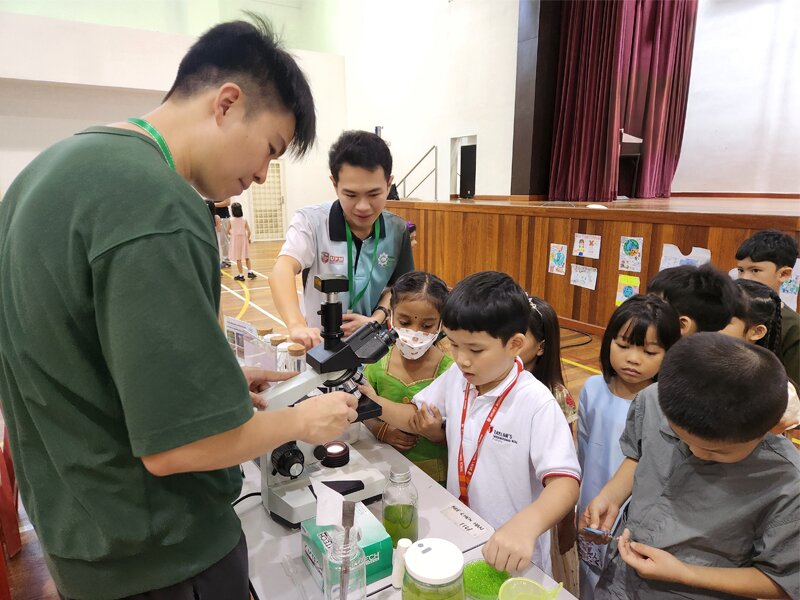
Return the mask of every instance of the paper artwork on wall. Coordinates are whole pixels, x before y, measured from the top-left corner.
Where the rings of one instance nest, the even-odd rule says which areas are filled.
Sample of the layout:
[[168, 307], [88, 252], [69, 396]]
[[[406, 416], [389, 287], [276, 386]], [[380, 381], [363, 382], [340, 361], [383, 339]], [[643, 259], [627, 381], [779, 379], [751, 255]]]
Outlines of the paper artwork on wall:
[[567, 244], [555, 244], [551, 243], [548, 262], [548, 273], [563, 275], [565, 275], [566, 269], [566, 264]]
[[640, 278], [637, 276], [626, 275], [620, 274], [618, 278], [618, 284], [616, 298], [616, 305], [618, 306], [633, 296], [639, 293], [640, 283]]
[[601, 236], [578, 233], [575, 233], [572, 255], [578, 257], [583, 257], [596, 259], [600, 258]]
[[595, 290], [597, 281], [598, 272], [596, 268], [592, 267], [574, 264], [571, 264], [571, 272], [570, 283], [576, 286], [585, 288]]
[[621, 236], [618, 269], [624, 271], [641, 272], [642, 261], [643, 237], [633, 237]]
[[678, 247], [672, 244], [664, 244], [663, 247], [659, 271], [677, 266], [690, 265], [698, 266], [710, 262], [711, 258], [711, 251], [705, 248], [693, 247], [689, 255], [683, 255]]
[[780, 296], [784, 303], [791, 308], [796, 311], [798, 304], [798, 295], [800, 291], [800, 258], [795, 263], [790, 278], [781, 285], [780, 292]]

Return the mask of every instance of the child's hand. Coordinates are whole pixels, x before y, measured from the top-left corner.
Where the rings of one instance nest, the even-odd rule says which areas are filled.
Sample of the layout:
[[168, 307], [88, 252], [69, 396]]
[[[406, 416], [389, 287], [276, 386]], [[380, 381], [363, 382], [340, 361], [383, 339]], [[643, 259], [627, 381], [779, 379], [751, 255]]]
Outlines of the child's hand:
[[408, 433], [390, 426], [388, 426], [380, 441], [382, 441], [390, 445], [400, 452], [405, 452], [413, 448], [416, 444], [418, 440], [418, 436]]
[[691, 574], [688, 566], [668, 552], [643, 544], [630, 541], [630, 531], [626, 528], [619, 540], [618, 548], [621, 558], [636, 571], [641, 578], [681, 583], [689, 580]]
[[527, 569], [532, 559], [535, 542], [537, 535], [531, 535], [530, 527], [523, 527], [515, 523], [515, 518], [512, 519], [499, 528], [484, 546], [482, 551], [485, 561], [500, 571], [522, 571]]
[[430, 407], [423, 403], [419, 408], [411, 420], [411, 424], [415, 432], [432, 441], [439, 443], [445, 440], [445, 433], [442, 426], [443, 420], [439, 410], [435, 407]]
[[591, 534], [581, 531], [587, 527], [607, 531], [611, 531], [621, 508], [602, 495], [597, 495], [589, 504], [586, 508], [583, 514], [579, 515], [578, 526], [582, 536], [591, 541], [603, 544], [608, 543], [608, 538], [596, 538]]
[[361, 394], [365, 396], [369, 399], [373, 401], [379, 396], [371, 384], [364, 378], [364, 382], [358, 385], [358, 388]]

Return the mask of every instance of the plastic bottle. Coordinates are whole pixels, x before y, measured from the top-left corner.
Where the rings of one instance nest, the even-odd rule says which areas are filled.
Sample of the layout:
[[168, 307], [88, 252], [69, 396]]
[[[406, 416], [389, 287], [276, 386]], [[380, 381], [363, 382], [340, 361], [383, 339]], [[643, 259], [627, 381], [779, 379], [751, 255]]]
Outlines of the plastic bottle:
[[403, 581], [402, 600], [465, 600], [465, 593], [463, 578], [464, 558], [462, 552], [452, 542], [435, 538], [426, 538], [416, 542], [405, 552], [405, 573]]
[[393, 547], [397, 547], [398, 541], [402, 538], [407, 538], [415, 542], [418, 536], [418, 492], [411, 480], [410, 468], [406, 467], [397, 468], [393, 467], [390, 472], [389, 480], [383, 493], [383, 526], [392, 539]]
[[288, 340], [288, 336], [272, 334], [269, 337], [269, 355], [267, 360], [269, 365], [268, 370], [276, 371], [278, 370], [277, 357], [277, 349], [280, 344], [284, 343]]
[[[348, 544], [344, 544], [344, 530], [337, 530], [330, 532], [332, 543], [328, 550], [327, 556], [324, 567], [324, 594], [326, 600], [364, 600], [366, 596], [366, 558], [363, 550], [358, 543], [359, 536], [355, 527], [350, 531], [350, 540]], [[342, 593], [342, 567], [346, 556], [348, 560], [346, 595]]]
[[289, 363], [289, 359], [288, 348], [294, 343], [292, 342], [285, 341], [275, 346], [276, 354], [276, 371], [288, 371]]
[[305, 347], [301, 344], [295, 344], [297, 343], [289, 345], [288, 350], [288, 366], [287, 370], [290, 371], [302, 372], [306, 370], [306, 352]]

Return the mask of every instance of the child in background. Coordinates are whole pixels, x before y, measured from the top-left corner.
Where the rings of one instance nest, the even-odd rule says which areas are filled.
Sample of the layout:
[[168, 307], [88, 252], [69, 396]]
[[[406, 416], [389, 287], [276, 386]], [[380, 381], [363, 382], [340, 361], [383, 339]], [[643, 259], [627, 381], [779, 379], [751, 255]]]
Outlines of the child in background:
[[796, 535], [800, 516], [800, 457], [786, 438], [768, 433], [785, 411], [787, 400], [787, 378], [776, 356], [765, 349], [716, 333], [700, 333], [680, 339], [668, 352], [660, 370], [658, 383], [643, 390], [633, 402], [620, 443], [626, 458], [621, 467], [590, 504], [578, 525], [607, 530], [612, 528], [627, 497], [631, 498], [611, 543], [595, 595], [596, 600], [626, 599], [637, 600], [763, 598], [800, 598], [800, 536]]
[[[759, 345], [779, 356], [781, 321], [781, 298], [766, 285], [753, 280], [739, 279], [735, 283], [740, 292], [739, 302], [736, 308], [735, 314], [730, 323], [721, 333]], [[800, 424], [800, 400], [794, 387], [790, 382], [787, 409], [779, 423], [771, 432], [779, 434]]]
[[417, 227], [413, 222], [407, 221], [406, 226], [409, 233], [411, 246], [412, 250], [418, 245], [417, 239]]
[[[632, 401], [640, 391], [657, 380], [658, 373], [667, 350], [681, 338], [678, 316], [673, 308], [657, 296], [636, 295], [626, 301], [615, 310], [610, 319], [601, 344], [600, 358], [603, 374], [589, 378], [584, 385], [579, 399], [580, 413], [578, 424], [578, 455], [583, 475], [578, 506], [578, 516], [584, 513], [588, 504], [611, 478], [623, 462], [624, 458], [619, 442]], [[580, 599], [587, 600], [594, 598], [594, 588], [600, 576], [606, 547], [592, 542], [580, 533], [578, 548], [580, 559]]]
[[217, 237], [220, 257], [220, 268], [225, 267], [222, 247], [220, 244], [220, 235], [222, 232], [222, 221], [221, 217], [217, 215], [215, 205], [213, 201], [207, 199], [206, 204], [209, 209]]
[[525, 343], [531, 309], [526, 293], [506, 274], [489, 271], [472, 274], [458, 283], [449, 295], [442, 311], [442, 326], [450, 342], [455, 364], [415, 397], [412, 405], [401, 405], [376, 396], [366, 386], [361, 389], [383, 407], [383, 419], [398, 428], [418, 433], [436, 441], [448, 441], [447, 489], [471, 508], [497, 530], [483, 548], [483, 557], [498, 570], [520, 571], [526, 569], [531, 560], [546, 572], [550, 572], [550, 536], [544, 534], [572, 510], [577, 500], [580, 472], [573, 443], [566, 420], [549, 390], [526, 370], [518, 357]]
[[[577, 405], [565, 385], [562, 371], [560, 351], [560, 329], [557, 314], [549, 303], [536, 296], [529, 296], [531, 311], [524, 347], [519, 354], [525, 368], [550, 390], [560, 407], [570, 427], [571, 435], [575, 438], [575, 426], [578, 416]], [[572, 594], [578, 594], [578, 560], [577, 551], [574, 546], [575, 538], [575, 515], [573, 510], [556, 526], [551, 529], [551, 557], [553, 578], [563, 583], [565, 588]]]
[[[378, 395], [394, 402], [408, 404], [414, 396], [425, 388], [452, 365], [453, 360], [442, 352], [435, 344], [441, 329], [441, 311], [449, 293], [446, 285], [440, 278], [428, 273], [414, 271], [401, 276], [394, 284], [390, 300], [392, 326], [399, 336], [397, 342], [380, 361], [365, 368], [364, 374], [372, 387]], [[445, 485], [447, 472], [447, 445], [433, 442], [424, 437], [402, 431], [379, 419], [372, 419], [364, 423], [376, 438], [393, 446], [440, 484]]]
[[661, 297], [674, 308], [680, 319], [681, 335], [687, 335], [701, 331], [717, 332], [727, 326], [732, 316], [738, 297], [738, 293], [730, 277], [709, 264], [704, 264], [699, 267], [692, 265], [683, 265], [666, 269], [655, 275], [648, 284], [647, 293]]
[[[779, 295], [782, 283], [791, 277], [792, 270], [798, 257], [798, 245], [794, 238], [778, 230], [764, 230], [758, 232], [742, 243], [736, 253], [737, 267], [740, 279], [747, 279], [762, 282]], [[791, 381], [797, 389], [800, 382], [800, 315], [782, 303], [782, 318], [780, 350], [778, 354]]]
[[249, 253], [249, 247], [251, 234], [249, 225], [243, 215], [242, 207], [240, 203], [236, 202], [231, 205], [231, 217], [229, 225], [230, 245], [230, 258], [236, 261], [238, 272], [234, 279], [238, 281], [245, 281], [242, 269], [242, 261], [245, 260], [247, 271], [247, 277], [251, 279], [256, 278], [256, 274], [252, 271]]

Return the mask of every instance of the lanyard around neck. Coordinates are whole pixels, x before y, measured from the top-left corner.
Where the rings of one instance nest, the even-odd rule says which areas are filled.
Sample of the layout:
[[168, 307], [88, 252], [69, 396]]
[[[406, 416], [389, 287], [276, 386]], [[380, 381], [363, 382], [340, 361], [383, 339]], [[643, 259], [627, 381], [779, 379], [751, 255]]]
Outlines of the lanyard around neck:
[[524, 367], [522, 361], [517, 357], [515, 366], [516, 374], [514, 378], [497, 399], [491, 409], [481, 429], [474, 454], [467, 468], [465, 469], [463, 445], [464, 430], [469, 401], [470, 383], [465, 386], [464, 403], [461, 418], [461, 437], [459, 445], [458, 464], [458, 476], [460, 492], [459, 500], [469, 507], [468, 490], [476, 465], [479, 452], [485, 435], [489, 429], [494, 418], [500, 407], [517, 382]]
[[369, 274], [363, 288], [357, 294], [355, 287], [355, 270], [353, 258], [353, 237], [349, 225], [345, 220], [345, 226], [348, 256], [348, 278], [350, 297], [349, 307], [351, 311], [364, 295], [370, 283], [372, 274], [377, 260], [378, 246], [381, 230], [380, 215], [374, 225], [374, 243]]
[[147, 121], [143, 119], [135, 117], [130, 117], [126, 121], [146, 131], [155, 141], [161, 150], [169, 166], [174, 170], [176, 170], [175, 164], [170, 150], [165, 140], [158, 130], [151, 124]]

